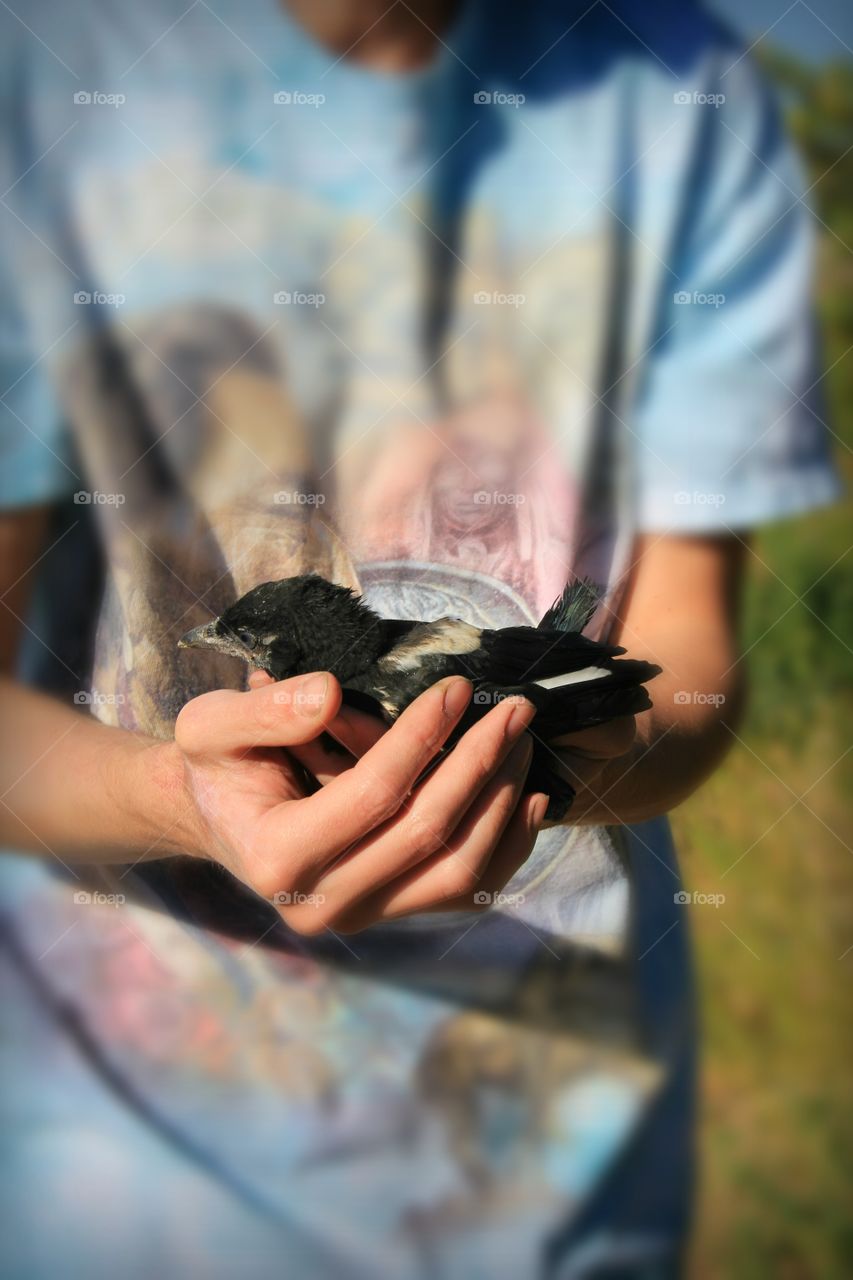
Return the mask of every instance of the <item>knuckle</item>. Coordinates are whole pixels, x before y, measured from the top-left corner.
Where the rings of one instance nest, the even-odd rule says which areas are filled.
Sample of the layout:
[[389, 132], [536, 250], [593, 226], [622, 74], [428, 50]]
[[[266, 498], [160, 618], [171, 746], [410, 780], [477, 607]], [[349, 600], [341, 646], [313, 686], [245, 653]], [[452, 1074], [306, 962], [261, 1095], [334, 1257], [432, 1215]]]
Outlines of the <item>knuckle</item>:
[[479, 904], [474, 902], [475, 891], [479, 882], [479, 877], [474, 869], [465, 865], [461, 860], [454, 858], [449, 863], [441, 879], [439, 891], [440, 895], [440, 901], [462, 898], [471, 900], [472, 909]]
[[292, 896], [292, 891], [288, 886], [281, 872], [275, 867], [261, 864], [253, 866], [248, 878], [249, 887], [259, 896], [279, 907], [285, 906], [285, 899], [289, 900]]
[[355, 802], [362, 817], [371, 827], [378, 826], [392, 816], [400, 806], [404, 797], [396, 794], [394, 789], [374, 776], [364, 776], [359, 778]]
[[400, 728], [405, 729], [409, 739], [414, 746], [419, 759], [425, 756], [430, 757], [437, 751], [441, 744], [445, 735], [441, 726], [424, 717], [422, 718], [415, 718], [408, 722], [400, 721]]
[[479, 749], [470, 761], [469, 765], [474, 785], [481, 785], [489, 779], [501, 762], [499, 749], [491, 752]]
[[454, 750], [472, 783], [481, 785], [494, 774], [508, 754], [501, 720], [490, 721], [486, 716], [482, 721], [466, 734]]
[[421, 858], [436, 852], [445, 846], [452, 832], [452, 824], [448, 816], [431, 814], [424, 814], [413, 811], [406, 822], [406, 843], [410, 851]]
[[281, 911], [282, 915], [289, 928], [301, 936], [308, 937], [316, 937], [329, 927], [329, 920], [324, 912], [308, 907], [298, 907], [293, 909]]

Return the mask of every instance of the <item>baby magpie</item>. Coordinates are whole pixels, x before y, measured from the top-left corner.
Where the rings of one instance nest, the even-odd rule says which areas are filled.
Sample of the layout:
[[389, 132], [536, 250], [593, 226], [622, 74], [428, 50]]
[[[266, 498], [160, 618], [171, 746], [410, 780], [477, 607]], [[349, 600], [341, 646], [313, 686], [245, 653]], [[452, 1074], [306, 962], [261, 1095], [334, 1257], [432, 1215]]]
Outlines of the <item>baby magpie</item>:
[[624, 648], [596, 642], [581, 634], [598, 604], [598, 591], [587, 579], [569, 583], [535, 628], [527, 625], [484, 630], [452, 616], [424, 623], [381, 618], [352, 589], [335, 584], [313, 573], [258, 585], [211, 622], [187, 632], [178, 643], [179, 648], [207, 648], [236, 657], [280, 680], [315, 670], [330, 670], [341, 684], [346, 702], [380, 714], [389, 724], [426, 688], [448, 675], [462, 675], [473, 681], [474, 695], [446, 750], [499, 700], [509, 695], [523, 695], [538, 708], [533, 725], [534, 751], [525, 789], [546, 792], [550, 798], [546, 819], [555, 822], [565, 816], [575, 792], [550, 766], [557, 758], [547, 744], [550, 739], [601, 724], [617, 716], [634, 714], [652, 705], [644, 684], [661, 670], [648, 662], [621, 658]]

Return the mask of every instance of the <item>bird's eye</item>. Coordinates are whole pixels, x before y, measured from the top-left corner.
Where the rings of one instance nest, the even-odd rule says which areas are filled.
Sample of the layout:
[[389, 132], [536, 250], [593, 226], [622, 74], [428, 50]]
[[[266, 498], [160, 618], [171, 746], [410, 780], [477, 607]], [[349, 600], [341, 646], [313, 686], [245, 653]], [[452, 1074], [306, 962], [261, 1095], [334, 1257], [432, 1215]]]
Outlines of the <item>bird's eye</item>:
[[237, 632], [237, 638], [242, 645], [249, 649], [253, 648], [255, 645], [255, 637], [253, 633], [245, 630]]

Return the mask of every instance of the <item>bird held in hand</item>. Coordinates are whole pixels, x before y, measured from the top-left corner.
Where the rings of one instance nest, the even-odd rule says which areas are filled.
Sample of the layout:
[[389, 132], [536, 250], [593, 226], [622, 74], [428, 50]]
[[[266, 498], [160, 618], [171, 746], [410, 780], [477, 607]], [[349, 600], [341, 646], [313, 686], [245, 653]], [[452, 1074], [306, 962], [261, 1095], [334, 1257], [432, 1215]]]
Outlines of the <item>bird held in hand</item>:
[[420, 622], [381, 618], [352, 590], [312, 574], [259, 584], [217, 618], [186, 633], [178, 643], [180, 648], [206, 648], [238, 658], [280, 680], [317, 670], [329, 670], [340, 681], [346, 702], [381, 715], [389, 724], [425, 689], [446, 676], [461, 675], [473, 681], [473, 697], [446, 749], [503, 697], [521, 694], [538, 708], [531, 729], [535, 745], [525, 790], [546, 792], [550, 798], [546, 819], [555, 822], [564, 817], [575, 794], [572, 786], [550, 766], [557, 761], [549, 740], [645, 710], [652, 704], [644, 685], [661, 670], [648, 662], [623, 658], [624, 648], [595, 641], [581, 634], [598, 604], [596, 587], [584, 579], [569, 583], [536, 627], [479, 628], [456, 617]]

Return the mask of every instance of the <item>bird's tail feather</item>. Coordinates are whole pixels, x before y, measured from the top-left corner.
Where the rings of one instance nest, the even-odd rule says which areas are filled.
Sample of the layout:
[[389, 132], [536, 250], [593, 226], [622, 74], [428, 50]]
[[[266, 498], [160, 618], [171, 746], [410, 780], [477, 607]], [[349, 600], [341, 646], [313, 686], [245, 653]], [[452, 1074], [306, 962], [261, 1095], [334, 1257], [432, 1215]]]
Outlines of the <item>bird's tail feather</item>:
[[607, 665], [609, 660], [625, 652], [624, 648], [600, 643], [575, 632], [565, 632], [552, 628], [516, 626], [482, 634], [488, 636], [489, 668], [499, 679], [508, 684], [539, 680], [578, 671], [590, 666]]
[[[643, 684], [612, 685], [610, 681], [601, 681], [554, 691], [538, 712], [531, 726], [533, 733], [547, 740], [604, 724], [617, 717], [635, 715], [650, 708], [652, 703], [649, 693]], [[535, 700], [536, 695], [529, 692], [525, 695]]]
[[604, 666], [609, 673], [559, 686], [546, 688], [533, 682], [521, 682], [510, 687], [478, 682], [472, 702], [456, 731], [461, 733], [484, 714], [497, 701], [509, 695], [523, 695], [537, 707], [537, 714], [530, 728], [534, 735], [545, 740], [602, 724], [615, 717], [636, 714], [651, 707], [651, 700], [644, 684], [660, 673], [659, 666], [640, 660], [630, 659], [605, 659]]
[[546, 612], [538, 625], [540, 629], [549, 629], [567, 632], [581, 632], [589, 622], [599, 603], [603, 592], [591, 579], [584, 577], [567, 583], [560, 595]]

